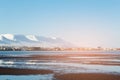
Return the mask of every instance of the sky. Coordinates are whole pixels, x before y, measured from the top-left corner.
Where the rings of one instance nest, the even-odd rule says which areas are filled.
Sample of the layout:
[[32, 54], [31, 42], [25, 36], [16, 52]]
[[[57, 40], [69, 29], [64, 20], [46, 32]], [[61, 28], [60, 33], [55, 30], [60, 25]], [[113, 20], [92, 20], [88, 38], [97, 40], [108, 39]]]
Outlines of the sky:
[[120, 47], [120, 0], [0, 0], [0, 34], [10, 33], [11, 34], [30, 34], [44, 36], [55, 37], [59, 37], [64, 39], [78, 46], [83, 47], [95, 47], [99, 46], [104, 47]]

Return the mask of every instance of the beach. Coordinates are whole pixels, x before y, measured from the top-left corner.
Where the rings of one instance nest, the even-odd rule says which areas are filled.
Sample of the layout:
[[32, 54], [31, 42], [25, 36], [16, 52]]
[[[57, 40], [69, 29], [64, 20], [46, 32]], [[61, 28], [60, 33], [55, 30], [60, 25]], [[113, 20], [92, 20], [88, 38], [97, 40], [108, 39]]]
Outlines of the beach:
[[73, 73], [69, 74], [61, 74], [55, 73], [55, 74], [52, 72], [54, 71], [46, 70], [37, 70], [23, 69], [9, 68], [2, 68], [1, 66], [0, 71], [0, 75], [20, 75], [18, 76], [23, 75], [27, 75], [25, 76], [30, 75], [36, 75], [41, 74], [39, 75], [49, 74], [54, 74], [54, 78], [52, 79], [55, 80], [119, 80], [120, 79], [120, 75], [111, 74], [107, 74], [103, 73], [105, 74], [99, 73], [80, 73], [74, 74], [76, 73], [71, 74]]
[[81, 73], [77, 74], [69, 74], [59, 75], [55, 76], [57, 80], [119, 80], [120, 79], [120, 75], [107, 74], [95, 73]]
[[[10, 52], [12, 54], [6, 55], [2, 55], [0, 58], [0, 78], [1, 80], [4, 76], [5, 79], [15, 80], [14, 79], [13, 77], [18, 78], [23, 76], [27, 78], [29, 78], [26, 76], [33, 76], [28, 80], [119, 80], [120, 78], [120, 54], [109, 53], [102, 53], [90, 52], [86, 53], [82, 52], [71, 52], [51, 52], [55, 54], [49, 54], [49, 51], [48, 54], [39, 54], [41, 52], [38, 52], [38, 54], [34, 54], [35, 53], [28, 55], [11, 55], [14, 53]], [[33, 77], [37, 77], [36, 79], [34, 78]], [[56, 54], [59, 53], [61, 54]], [[47, 79], [46, 77], [47, 74]], [[24, 51], [23, 53], [25, 53]]]

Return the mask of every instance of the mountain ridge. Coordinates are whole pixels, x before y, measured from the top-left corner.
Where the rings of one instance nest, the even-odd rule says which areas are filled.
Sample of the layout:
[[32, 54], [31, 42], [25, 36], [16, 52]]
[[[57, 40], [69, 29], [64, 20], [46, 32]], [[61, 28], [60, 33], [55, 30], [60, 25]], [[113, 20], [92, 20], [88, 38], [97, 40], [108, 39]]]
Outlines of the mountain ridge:
[[27, 46], [42, 47], [72, 47], [73, 45], [71, 43], [64, 40], [60, 38], [54, 37], [47, 37], [36, 35], [31, 35], [17, 34], [0, 34], [0, 46]]

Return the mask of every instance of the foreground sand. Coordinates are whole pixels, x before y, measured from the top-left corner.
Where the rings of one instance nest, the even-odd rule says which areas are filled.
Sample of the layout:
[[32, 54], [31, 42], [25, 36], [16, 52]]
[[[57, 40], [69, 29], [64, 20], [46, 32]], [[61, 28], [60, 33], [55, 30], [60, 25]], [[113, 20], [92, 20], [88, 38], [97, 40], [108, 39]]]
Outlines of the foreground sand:
[[120, 80], [120, 75], [107, 74], [97, 73], [80, 73], [78, 74], [71, 74], [57, 75], [55, 76], [57, 80]]
[[120, 80], [120, 75], [110, 74], [95, 73], [79, 73], [71, 74], [73, 73], [69, 74], [64, 74], [54, 73], [53, 71], [49, 70], [37, 70], [31, 69], [33, 70], [28, 69], [24, 69], [10, 68], [6, 68], [0, 67], [0, 75], [29, 75], [44, 74], [54, 74], [54, 78], [56, 78], [53, 80]]
[[49, 74], [54, 72], [50, 70], [45, 70], [41, 69], [43, 70], [31, 69], [22, 69], [12, 68], [8, 68], [0, 67], [0, 75], [28, 75], [33, 74], [31, 75], [40, 74]]

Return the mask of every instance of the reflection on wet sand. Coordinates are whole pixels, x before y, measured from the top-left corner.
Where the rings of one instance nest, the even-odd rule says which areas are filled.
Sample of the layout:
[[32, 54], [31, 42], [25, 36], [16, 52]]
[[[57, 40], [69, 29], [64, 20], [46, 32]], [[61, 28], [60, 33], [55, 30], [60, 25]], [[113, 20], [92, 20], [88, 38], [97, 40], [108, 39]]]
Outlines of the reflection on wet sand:
[[[31, 55], [27, 57], [19, 56], [15, 57], [13, 56], [1, 57], [0, 64], [1, 67], [9, 67], [22, 68], [39, 69], [49, 69], [54, 71], [55, 72], [61, 72], [65, 73], [69, 72], [68, 73], [72, 72], [73, 73], [84, 72], [88, 73], [86, 72], [94, 72], [115, 73], [120, 73], [120, 67], [119, 69], [120, 62], [120, 58], [118, 54], [97, 54], [93, 53], [95, 54], [64, 54], [60, 55], [62, 54], [54, 55]], [[76, 69], [77, 67], [77, 71]], [[19, 66], [20, 65], [22, 66]], [[68, 68], [70, 69], [67, 69]]]
[[[36, 55], [22, 56], [1, 56], [0, 59], [0, 67], [7, 68], [23, 69], [44, 70], [49, 70], [53, 71], [54, 76], [58, 78], [60, 78], [60, 80], [68, 80], [66, 79], [62, 79], [61, 76], [62, 75], [63, 77], [63, 74], [69, 74], [64, 76], [67, 76], [73, 74], [75, 76], [82, 74], [86, 74], [85, 75], [89, 73], [90, 74], [96, 75], [97, 74], [107, 74], [116, 75], [120, 77], [120, 54], [100, 54], [96, 53], [92, 54], [87, 53], [75, 54], [74, 53], [70, 54], [66, 54], [62, 53], [64, 54], [60, 54], [54, 55], [53, 54], [47, 55]], [[8, 70], [9, 71], [8, 74], [12, 73]], [[113, 79], [107, 79], [110, 80], [115, 80]], [[75, 80], [73, 79], [68, 79], [70, 80]], [[95, 80], [93, 79], [91, 78], [91, 80]], [[86, 78], [85, 80], [87, 80]], [[2, 72], [1, 73], [2, 75]], [[4, 73], [3, 74], [4, 76]]]

